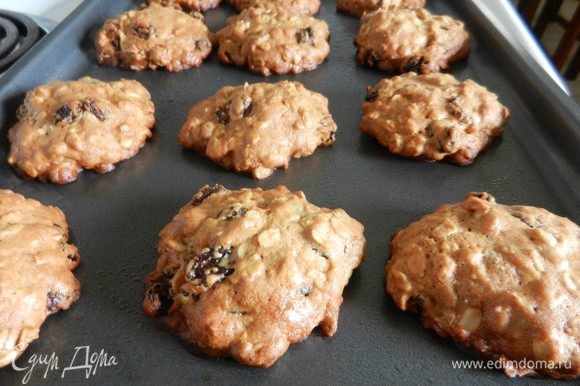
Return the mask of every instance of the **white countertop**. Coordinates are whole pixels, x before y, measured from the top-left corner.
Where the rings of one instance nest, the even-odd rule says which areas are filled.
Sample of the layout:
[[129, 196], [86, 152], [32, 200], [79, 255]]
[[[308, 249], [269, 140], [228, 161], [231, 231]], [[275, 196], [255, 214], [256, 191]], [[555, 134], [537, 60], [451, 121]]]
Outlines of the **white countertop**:
[[[505, 30], [512, 36], [514, 41], [521, 45], [542, 67], [553, 80], [565, 91], [570, 94], [568, 87], [550, 61], [525, 23], [514, 8], [513, 3], [509, 0], [475, 0], [476, 4], [480, 7], [491, 21], [497, 26]], [[0, 9], [6, 9], [47, 18], [57, 23], [61, 21], [84, 0], [0, 0]]]

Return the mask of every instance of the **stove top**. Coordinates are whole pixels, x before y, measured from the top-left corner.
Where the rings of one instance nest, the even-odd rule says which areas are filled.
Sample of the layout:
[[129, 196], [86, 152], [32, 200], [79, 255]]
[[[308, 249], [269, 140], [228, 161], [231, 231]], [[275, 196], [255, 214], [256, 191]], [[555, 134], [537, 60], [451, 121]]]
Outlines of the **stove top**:
[[20, 13], [4, 10], [0, 10], [0, 73], [5, 71], [35, 44], [43, 37], [47, 34], [47, 30], [39, 25], [30, 17]]

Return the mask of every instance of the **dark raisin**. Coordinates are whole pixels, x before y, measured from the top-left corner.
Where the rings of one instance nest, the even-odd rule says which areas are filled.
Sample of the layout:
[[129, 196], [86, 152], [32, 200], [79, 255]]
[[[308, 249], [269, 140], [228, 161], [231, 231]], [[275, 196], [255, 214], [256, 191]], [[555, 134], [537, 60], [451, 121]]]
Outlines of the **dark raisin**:
[[369, 86], [367, 86], [367, 93], [365, 97], [365, 101], [369, 102], [373, 102], [377, 99], [378, 95], [378, 90], [375, 90], [373, 89]]
[[156, 31], [155, 27], [151, 25], [136, 24], [135, 26], [134, 24], [132, 29], [134, 34], [138, 36], [140, 38], [146, 40], [148, 40]]
[[455, 117], [461, 122], [465, 121], [465, 117], [460, 106], [456, 103], [457, 99], [456, 95], [451, 97], [447, 100], [448, 103], [448, 111], [449, 115], [451, 115]]
[[419, 73], [421, 72], [421, 68], [424, 63], [424, 58], [422, 57], [417, 59], [412, 60], [406, 64], [404, 68], [404, 72], [414, 72]]
[[300, 293], [306, 297], [308, 297], [312, 290], [312, 288], [311, 286], [307, 286], [300, 289]]
[[313, 32], [311, 27], [307, 27], [300, 30], [296, 33], [296, 39], [299, 44], [306, 43], [312, 45], [313, 45]]
[[172, 306], [173, 304], [172, 290], [171, 281], [169, 277], [163, 276], [160, 280], [154, 283], [147, 291], [146, 295], [148, 300], [153, 307], [157, 316], [166, 315]]
[[380, 61], [380, 57], [375, 53], [371, 50], [368, 50], [365, 55], [364, 58], [364, 60], [367, 65], [372, 67], [377, 66]]
[[336, 139], [336, 131], [331, 131], [333, 132], [330, 132], [329, 136], [326, 140], [325, 142], [327, 143], [330, 142], [334, 142]]
[[63, 121], [72, 122], [73, 116], [73, 112], [72, 110], [69, 106], [65, 105], [55, 112], [53, 116], [53, 124], [57, 124]]
[[67, 255], [67, 258], [72, 261], [75, 262], [78, 260], [78, 256], [75, 254], [71, 254]]
[[88, 111], [95, 116], [98, 120], [103, 121], [107, 120], [105, 112], [102, 111], [92, 100], [88, 99], [82, 102], [82, 103], [84, 111]]
[[211, 45], [209, 41], [207, 40], [196, 40], [195, 42], [196, 50], [203, 50], [204, 48], [211, 47]]
[[242, 115], [244, 118], [250, 115], [253, 109], [253, 104], [252, 100], [248, 98], [249, 99], [244, 99], [243, 104], [244, 102], [243, 108]]
[[242, 208], [236, 209], [232, 209], [226, 214], [226, 218], [229, 220], [242, 217], [247, 213], [247, 209], [243, 207]]
[[52, 292], [48, 292], [47, 297], [47, 305], [48, 311], [52, 313], [53, 312], [57, 311], [58, 307], [58, 306], [63, 299], [62, 295], [60, 293]]
[[120, 46], [120, 43], [118, 37], [116, 38], [111, 40], [111, 45], [115, 50], [119, 50]]
[[217, 192], [219, 192], [225, 190], [225, 189], [222, 185], [216, 184], [212, 186], [206, 185], [195, 194], [192, 199], [192, 206], [196, 206], [200, 205], [203, 201], [213, 194]]
[[227, 105], [217, 109], [215, 112], [215, 114], [217, 118], [219, 123], [223, 125], [227, 125], [228, 124], [230, 120], [229, 107], [229, 102]]
[[189, 264], [185, 276], [186, 280], [198, 285], [208, 286], [205, 280], [209, 274], [219, 275], [221, 277], [213, 283], [219, 283], [234, 272], [231, 262], [231, 257], [232, 251], [231, 247], [218, 247], [216, 248], [211, 248], [193, 258]]

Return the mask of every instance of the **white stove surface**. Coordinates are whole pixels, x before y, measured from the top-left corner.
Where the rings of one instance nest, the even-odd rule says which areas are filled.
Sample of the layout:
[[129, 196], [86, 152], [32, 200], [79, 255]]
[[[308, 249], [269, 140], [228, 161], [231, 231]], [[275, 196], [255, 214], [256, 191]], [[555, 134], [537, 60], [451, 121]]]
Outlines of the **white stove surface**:
[[27, 14], [31, 16], [39, 16], [50, 20], [56, 23], [61, 21], [79, 5], [84, 1], [82, 0], [0, 0], [0, 9], [9, 10]]

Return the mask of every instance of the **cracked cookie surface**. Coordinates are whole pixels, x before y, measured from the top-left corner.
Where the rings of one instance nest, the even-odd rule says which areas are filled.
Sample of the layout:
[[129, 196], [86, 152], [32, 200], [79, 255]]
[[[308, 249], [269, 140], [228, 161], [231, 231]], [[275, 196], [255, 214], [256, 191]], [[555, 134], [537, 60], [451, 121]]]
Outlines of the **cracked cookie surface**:
[[328, 25], [323, 21], [310, 16], [297, 14], [286, 8], [281, 6], [270, 5], [265, 7], [254, 7], [243, 10], [239, 15], [231, 17], [226, 21], [226, 26], [215, 35], [219, 45], [218, 56], [223, 63], [239, 66], [248, 66], [250, 70], [261, 75], [297, 73], [313, 70], [326, 59], [330, 52], [329, 40], [330, 36]]
[[392, 9], [418, 9], [425, 6], [426, 0], [337, 0], [337, 10], [344, 13], [360, 18], [363, 14], [374, 11], [379, 8]]
[[353, 271], [363, 261], [365, 241], [362, 225], [350, 217], [341, 209], [324, 209], [309, 203], [302, 192], [291, 193], [285, 186], [269, 190], [249, 189], [230, 191], [219, 185], [202, 188], [160, 233], [158, 266], [145, 280], [146, 292], [143, 305], [146, 313], [190, 344], [215, 357], [233, 356], [239, 363], [267, 368], [285, 353], [290, 344], [303, 341], [317, 325], [324, 336], [331, 336], [336, 332], [343, 291]]
[[222, 0], [147, 0], [147, 4], [154, 4], [156, 3], [165, 6], [171, 7], [182, 10], [196, 11], [201, 12], [205, 12], [210, 9], [217, 8], [220, 4]]
[[319, 12], [321, 4], [320, 0], [230, 0], [231, 4], [239, 11], [252, 7], [262, 7], [270, 5], [277, 5], [285, 7], [299, 14], [312, 16]]
[[373, 12], [365, 14], [361, 20], [361, 26], [355, 38], [355, 44], [357, 48], [357, 58], [359, 62], [370, 67], [375, 67], [388, 72], [407, 72], [428, 73], [439, 72], [447, 69], [451, 63], [459, 60], [469, 55], [469, 35], [464, 28], [464, 23], [446, 16], [432, 15], [425, 9], [402, 9], [394, 10], [381, 8]]
[[363, 107], [364, 115], [360, 124], [361, 130], [374, 137], [392, 153], [428, 161], [446, 160], [459, 165], [468, 165], [497, 137], [502, 133], [503, 127], [509, 119], [509, 110], [497, 101], [497, 96], [482, 86], [470, 80], [461, 82], [448, 74], [436, 74], [418, 75], [413, 72], [380, 81], [374, 88], [369, 88]]
[[256, 179], [265, 179], [277, 168], [287, 168], [290, 159], [304, 157], [312, 154], [318, 146], [328, 146], [334, 143], [337, 128], [328, 109], [328, 100], [320, 94], [308, 90], [298, 82], [282, 81], [274, 84], [260, 83], [235, 87], [224, 87], [213, 96], [193, 106], [179, 134], [179, 140], [182, 146], [194, 149], [227, 168], [250, 173]]
[[[512, 376], [537, 375], [568, 379], [578, 377], [580, 369], [580, 228], [573, 222], [542, 209], [528, 206], [509, 206], [496, 204], [494, 198], [487, 193], [470, 193], [463, 202], [455, 205], [445, 205], [395, 234], [391, 241], [391, 258], [386, 267], [386, 289], [400, 309], [417, 312], [426, 328], [433, 329], [441, 336], [451, 338], [464, 347], [490, 358], [504, 360], [506, 374]], [[507, 361], [523, 361], [551, 361], [561, 368], [534, 368], [510, 366]]]
[[19, 357], [32, 341], [39, 337], [40, 328], [48, 316], [61, 310], [66, 310], [80, 295], [80, 285], [71, 271], [79, 264], [80, 258], [76, 247], [68, 242], [68, 227], [64, 214], [57, 208], [43, 205], [37, 201], [25, 198], [21, 195], [8, 190], [0, 190], [0, 367], [6, 366]]
[[97, 62], [102, 65], [123, 67], [135, 70], [155, 69], [162, 68], [171, 72], [176, 72], [201, 65], [204, 59], [211, 53], [212, 45], [209, 31], [204, 22], [203, 16], [199, 13], [189, 14], [170, 7], [164, 7], [155, 3], [143, 9], [136, 9], [126, 12], [115, 18], [107, 20], [97, 35], [95, 42]]
[[108, 172], [114, 169], [116, 163], [134, 156], [152, 135], [151, 130], [155, 122], [154, 113], [154, 106], [149, 93], [141, 84], [133, 80], [125, 80], [106, 82], [87, 77], [74, 81], [56, 81], [36, 88], [28, 92], [17, 113], [18, 121], [9, 131], [8, 136], [11, 145], [8, 161], [22, 177], [58, 184], [73, 182], [84, 168], [100, 173]]

